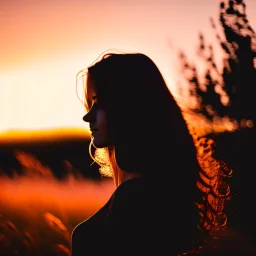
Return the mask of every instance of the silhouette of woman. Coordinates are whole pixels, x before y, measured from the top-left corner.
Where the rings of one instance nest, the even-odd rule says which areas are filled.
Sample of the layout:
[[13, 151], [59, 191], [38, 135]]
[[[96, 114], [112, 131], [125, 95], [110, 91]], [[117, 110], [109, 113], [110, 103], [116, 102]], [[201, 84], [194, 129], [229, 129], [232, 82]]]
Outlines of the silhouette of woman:
[[167, 86], [162, 75], [153, 61], [145, 55], [140, 53], [107, 53], [101, 59], [82, 72], [86, 79], [84, 95], [84, 104], [88, 112], [83, 118], [84, 122], [89, 122], [91, 133], [90, 153], [92, 157], [99, 165], [99, 171], [103, 175], [112, 177], [116, 188], [109, 200], [101, 209], [92, 216], [75, 227], [72, 233], [72, 256], [91, 255], [180, 255], [187, 252], [195, 253], [203, 236], [199, 226], [200, 219], [196, 202], [201, 197], [196, 184], [200, 169], [197, 159], [196, 149], [182, 112]]

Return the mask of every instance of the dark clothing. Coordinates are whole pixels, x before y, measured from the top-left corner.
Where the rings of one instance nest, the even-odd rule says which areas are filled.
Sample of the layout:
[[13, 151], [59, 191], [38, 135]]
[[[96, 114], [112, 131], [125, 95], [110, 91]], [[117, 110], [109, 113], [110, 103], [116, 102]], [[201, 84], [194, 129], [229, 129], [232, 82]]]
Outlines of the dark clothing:
[[175, 199], [175, 195], [167, 197], [159, 188], [155, 188], [156, 184], [143, 178], [135, 178], [124, 182], [118, 187], [109, 200], [99, 211], [85, 221], [76, 226], [72, 234], [72, 256], [101, 255], [131, 255], [135, 256], [140, 255], [165, 255], [176, 256], [179, 252], [191, 249], [195, 244], [198, 234], [198, 230], [196, 226], [197, 214], [193, 201], [190, 206], [185, 208], [180, 195], [177, 197], [179, 201]]

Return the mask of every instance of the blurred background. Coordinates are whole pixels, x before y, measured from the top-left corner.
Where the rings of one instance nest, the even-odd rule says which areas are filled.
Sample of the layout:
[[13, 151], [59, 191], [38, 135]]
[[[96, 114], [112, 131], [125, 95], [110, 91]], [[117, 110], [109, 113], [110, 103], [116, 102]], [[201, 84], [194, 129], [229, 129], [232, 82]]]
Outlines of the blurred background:
[[[203, 170], [200, 175], [199, 188], [206, 193], [207, 201], [213, 206], [212, 217], [205, 221], [205, 227], [210, 222], [217, 222], [233, 230], [249, 241], [256, 236], [254, 217], [256, 213], [252, 204], [255, 195], [253, 191], [254, 179], [251, 178], [255, 169], [255, 124], [256, 40], [254, 28], [256, 28], [256, 2], [252, 0], [215, 1], [189, 0], [172, 1], [162, 0], [121, 1], [59, 0], [44, 1], [20, 0], [0, 0], [0, 31], [1, 35], [0, 50], [0, 249], [0, 255], [69, 255], [71, 232], [78, 223], [84, 220], [104, 205], [114, 190], [114, 183], [108, 178], [103, 178], [99, 175], [98, 168], [89, 155], [88, 150], [90, 138], [87, 124], [82, 121], [85, 110], [80, 100], [82, 96], [82, 85], [76, 86], [76, 74], [91, 64], [106, 50], [129, 52], [133, 51], [145, 53], [155, 62], [161, 71], [170, 89], [183, 111], [198, 150], [198, 158]], [[242, 246], [243, 250], [251, 250], [251, 245]], [[157, 135], [152, 132], [152, 138]], [[242, 245], [238, 243], [234, 247]]]

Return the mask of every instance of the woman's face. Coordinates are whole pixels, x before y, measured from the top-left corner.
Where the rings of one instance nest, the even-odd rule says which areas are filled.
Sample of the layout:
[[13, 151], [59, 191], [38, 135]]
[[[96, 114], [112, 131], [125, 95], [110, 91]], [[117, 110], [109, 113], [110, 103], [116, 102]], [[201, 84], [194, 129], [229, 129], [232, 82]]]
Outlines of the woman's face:
[[87, 80], [87, 102], [89, 107], [89, 111], [88, 112], [83, 118], [84, 122], [89, 122], [89, 125], [91, 133], [93, 139], [93, 143], [95, 147], [100, 148], [108, 146], [108, 142], [107, 123], [107, 119], [106, 112], [100, 105], [97, 101], [97, 97], [95, 87], [91, 80], [90, 80], [88, 75]]

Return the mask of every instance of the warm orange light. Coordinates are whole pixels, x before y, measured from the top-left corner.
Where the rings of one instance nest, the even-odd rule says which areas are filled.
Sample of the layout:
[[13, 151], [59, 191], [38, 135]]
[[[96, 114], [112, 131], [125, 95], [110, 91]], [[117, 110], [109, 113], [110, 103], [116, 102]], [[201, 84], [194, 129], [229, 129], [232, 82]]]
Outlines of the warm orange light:
[[29, 142], [44, 142], [57, 140], [62, 139], [84, 139], [88, 140], [90, 137], [90, 133], [88, 129], [76, 128], [55, 128], [57, 129], [35, 130], [12, 130], [4, 132], [0, 132], [0, 142], [6, 143]]
[[21, 207], [29, 211], [32, 205], [37, 208], [33, 211], [36, 211], [43, 209], [54, 212], [61, 210], [63, 215], [67, 214], [71, 215], [75, 218], [80, 219], [82, 215], [85, 217], [92, 214], [106, 202], [113, 191], [114, 187], [112, 180], [104, 180], [101, 182], [86, 180], [75, 180], [70, 176], [67, 180], [61, 182], [49, 177], [42, 178], [42, 177], [33, 178], [24, 177], [16, 178], [13, 180], [5, 178], [0, 179], [1, 189], [0, 199], [6, 208], [14, 208], [16, 209]]

